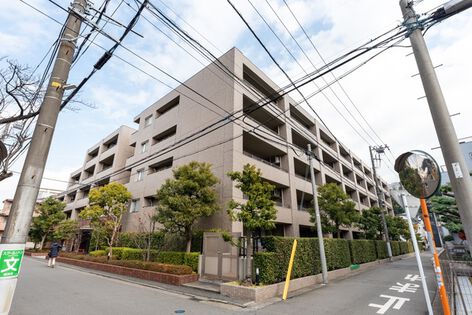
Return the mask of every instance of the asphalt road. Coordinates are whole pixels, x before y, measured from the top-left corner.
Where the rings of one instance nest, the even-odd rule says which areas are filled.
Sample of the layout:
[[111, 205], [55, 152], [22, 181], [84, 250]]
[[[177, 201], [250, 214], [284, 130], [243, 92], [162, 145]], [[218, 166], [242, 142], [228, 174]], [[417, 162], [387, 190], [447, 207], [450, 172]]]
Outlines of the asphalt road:
[[[403, 279], [408, 275], [418, 275], [414, 257], [384, 265], [350, 278], [339, 281], [334, 281], [327, 286], [294, 297], [282, 302], [243, 309], [236, 306], [206, 301], [200, 301], [187, 296], [96, 275], [59, 265], [54, 269], [49, 269], [43, 261], [25, 257], [15, 296], [10, 314], [20, 315], [45, 314], [65, 314], [69, 315], [82, 314], [227, 314], [345, 314], [353, 315], [382, 314], [381, 305], [392, 304], [382, 313], [395, 315], [414, 314], [427, 314], [422, 288], [415, 286], [422, 282]], [[423, 260], [432, 297], [434, 292], [434, 281], [429, 254], [424, 254]], [[414, 283], [406, 288], [414, 292], [399, 292], [390, 288], [397, 285], [397, 281], [403, 286], [407, 283]], [[384, 296], [397, 297], [402, 299], [393, 299]], [[368, 306], [373, 303], [378, 306]]]

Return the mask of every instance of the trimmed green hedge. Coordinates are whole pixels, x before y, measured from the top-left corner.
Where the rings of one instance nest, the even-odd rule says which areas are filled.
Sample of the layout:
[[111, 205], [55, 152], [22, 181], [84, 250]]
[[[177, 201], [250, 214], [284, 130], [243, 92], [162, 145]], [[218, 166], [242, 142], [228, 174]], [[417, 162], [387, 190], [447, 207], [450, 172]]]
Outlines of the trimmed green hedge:
[[[325, 251], [329, 270], [334, 270], [349, 267], [352, 263], [359, 264], [369, 262], [388, 257], [386, 243], [385, 241], [362, 240], [328, 239], [324, 239]], [[293, 244], [295, 238], [289, 237], [282, 237], [270, 236], [261, 238], [262, 247], [267, 251], [255, 253], [254, 258], [255, 267], [259, 268], [260, 280], [262, 284], [270, 284], [280, 282], [285, 280], [288, 265]], [[318, 274], [321, 270], [319, 256], [319, 242], [317, 238], [297, 238], [298, 242], [292, 273], [292, 278], [298, 278]], [[394, 255], [400, 255], [404, 251], [408, 252], [408, 246], [407, 242], [392, 241], [392, 248]]]
[[89, 255], [93, 257], [97, 257], [106, 256], [107, 252], [104, 250], [95, 250], [97, 251], [93, 251], [89, 252]]
[[[342, 239], [331, 239], [325, 238], [324, 241], [325, 251], [327, 262], [327, 266], [328, 270], [334, 270], [349, 267], [351, 264], [351, 259], [349, 245], [348, 240]], [[318, 239], [315, 240], [318, 241]]]
[[393, 256], [397, 256], [401, 254], [400, 247], [400, 241], [391, 241], [391, 245], [392, 253]]
[[[199, 252], [193, 252], [189, 253], [181, 252], [160, 252], [156, 250], [151, 250], [150, 260], [153, 262], [176, 265], [185, 265], [191, 267], [193, 271], [198, 272], [198, 266]], [[114, 247], [112, 252], [114, 257], [118, 260], [144, 260], [146, 256], [146, 250], [142, 249], [131, 248], [123, 247]]]
[[383, 259], [388, 258], [387, 242], [382, 240], [374, 240], [376, 248], [377, 259]]
[[349, 242], [351, 254], [351, 260], [353, 264], [360, 264], [377, 260], [376, 246], [375, 241], [371, 240], [351, 240]]

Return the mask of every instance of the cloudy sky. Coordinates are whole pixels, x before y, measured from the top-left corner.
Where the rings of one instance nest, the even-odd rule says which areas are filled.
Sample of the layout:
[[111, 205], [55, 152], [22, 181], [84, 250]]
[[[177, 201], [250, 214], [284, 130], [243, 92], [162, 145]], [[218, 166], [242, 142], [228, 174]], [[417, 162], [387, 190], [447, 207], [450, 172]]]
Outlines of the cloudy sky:
[[[129, 34], [123, 43], [129, 50], [118, 48], [113, 58], [90, 80], [82, 91], [81, 98], [94, 105], [94, 109], [85, 107], [78, 111], [64, 111], [60, 114], [46, 169], [42, 186], [48, 188], [65, 188], [70, 173], [82, 165], [86, 149], [123, 124], [134, 127], [132, 118], [178, 84], [158, 71], [157, 67], [184, 81], [208, 63], [162, 25], [148, 10], [133, 29], [141, 35]], [[417, 100], [424, 95], [419, 76], [412, 76], [418, 72], [407, 39], [398, 46], [388, 50], [340, 81], [346, 95], [337, 84], [309, 101], [337, 138], [365, 161], [369, 161], [368, 145], [386, 143], [391, 149], [378, 172], [389, 181], [397, 181], [392, 163], [397, 155], [411, 149], [419, 149], [429, 152], [443, 165], [443, 160], [440, 150], [430, 150], [439, 145], [425, 98]], [[286, 0], [326, 63], [401, 23], [401, 14], [397, 0], [333, 0], [317, 1]], [[150, 1], [217, 56], [236, 46], [280, 86], [286, 85], [288, 80], [275, 65], [228, 3], [214, 0], [192, 1]], [[472, 98], [472, 9], [436, 25], [427, 31], [426, 38], [434, 65], [442, 65], [437, 71], [451, 114], [461, 112], [452, 118], [459, 138], [472, 136], [472, 107], [468, 104]], [[283, 2], [279, 0], [232, 1], [280, 64], [294, 80], [323, 65], [322, 60], [304, 34]], [[66, 17], [66, 13], [49, 1], [43, 0], [3, 1], [0, 12], [0, 57], [6, 57], [34, 67], [39, 63], [57, 37], [61, 27], [53, 18], [62, 23]], [[72, 68], [69, 83], [78, 83], [91, 69], [105, 48], [111, 47], [112, 41], [94, 33], [91, 38], [95, 41]], [[125, 25], [135, 13], [136, 3], [131, 0], [111, 0], [107, 13]], [[16, 172], [13, 177], [0, 182], [0, 199], [12, 198], [19, 177]], [[415, 6], [417, 13], [425, 13], [437, 7], [442, 1], [424, 0]], [[364, 60], [356, 59], [333, 73], [340, 77]], [[118, 37], [124, 29], [109, 22], [104, 29], [110, 35]], [[292, 58], [254, 9], [254, 5], [297, 61]], [[309, 84], [302, 91], [307, 94], [316, 90], [316, 85]], [[55, 0], [61, 7], [68, 7], [69, 1]], [[193, 57], [167, 37], [171, 37], [190, 52]], [[21, 160], [13, 166], [13, 171], [21, 171]], [[304, 53], [298, 47], [287, 30], [296, 38]], [[96, 1], [94, 8], [98, 9], [103, 1]], [[318, 86], [324, 86], [324, 80], [316, 80]], [[329, 83], [334, 78], [329, 74], [325, 79]], [[300, 100], [300, 95], [293, 94], [293, 99]], [[44, 16], [31, 6], [50, 16]], [[280, 23], [275, 10], [285, 25]], [[149, 74], [139, 71], [134, 67], [138, 67]]]

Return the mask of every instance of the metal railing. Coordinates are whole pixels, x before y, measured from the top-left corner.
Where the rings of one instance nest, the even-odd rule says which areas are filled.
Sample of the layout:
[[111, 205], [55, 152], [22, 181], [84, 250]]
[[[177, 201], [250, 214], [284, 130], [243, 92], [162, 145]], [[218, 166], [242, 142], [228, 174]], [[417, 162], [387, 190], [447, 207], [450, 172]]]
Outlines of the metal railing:
[[[444, 283], [447, 293], [451, 310], [451, 314], [456, 315], [465, 315], [472, 314], [472, 260], [464, 245], [455, 245], [449, 242], [448, 242], [445, 249], [440, 255], [441, 271], [442, 269]], [[433, 300], [433, 306], [439, 315], [442, 313], [440, 297], [437, 292]]]

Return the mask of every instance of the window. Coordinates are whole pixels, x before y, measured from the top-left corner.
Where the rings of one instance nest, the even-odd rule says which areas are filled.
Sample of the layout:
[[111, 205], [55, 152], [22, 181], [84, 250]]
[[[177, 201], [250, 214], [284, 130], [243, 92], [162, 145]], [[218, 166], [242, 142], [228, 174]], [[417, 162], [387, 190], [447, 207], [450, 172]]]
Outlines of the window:
[[139, 199], [133, 199], [130, 204], [130, 213], [133, 213], [138, 211], [139, 209]]
[[144, 141], [146, 142], [141, 143], [141, 153], [143, 153], [147, 151], [148, 147], [149, 141]]
[[141, 181], [144, 179], [144, 169], [141, 169], [137, 171], [136, 182]]
[[144, 121], [144, 126], [146, 127], [151, 125], [152, 123], [152, 115], [150, 115], [146, 117]]

